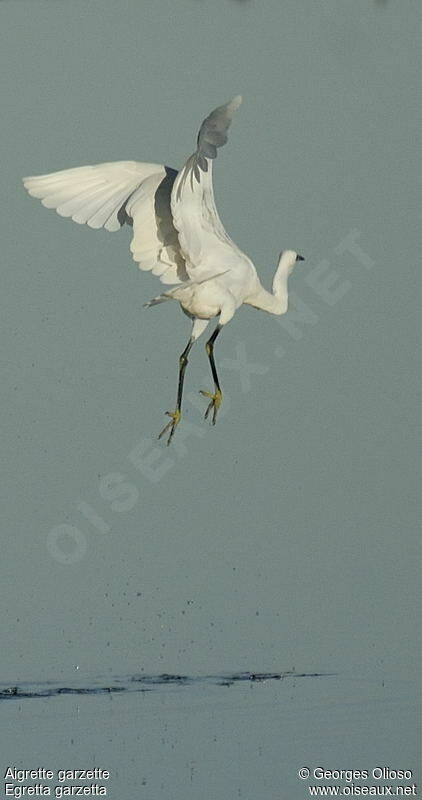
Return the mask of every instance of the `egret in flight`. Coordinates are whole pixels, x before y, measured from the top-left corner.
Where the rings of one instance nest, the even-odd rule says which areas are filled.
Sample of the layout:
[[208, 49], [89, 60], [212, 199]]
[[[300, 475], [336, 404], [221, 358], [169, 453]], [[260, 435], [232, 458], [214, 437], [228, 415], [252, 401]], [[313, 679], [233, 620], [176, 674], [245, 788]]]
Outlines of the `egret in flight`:
[[287, 280], [297, 262], [304, 259], [294, 251], [286, 250], [281, 253], [270, 293], [261, 284], [252, 261], [241, 251], [226, 233], [215, 206], [212, 178], [212, 167], [218, 148], [225, 144], [233, 115], [241, 103], [241, 96], [236, 96], [226, 104], [215, 109], [202, 123], [197, 138], [197, 148], [180, 171], [162, 165], [129, 161], [113, 162], [75, 168], [22, 179], [29, 195], [40, 199], [45, 207], [55, 209], [58, 214], [95, 229], [103, 228], [113, 232], [127, 224], [134, 229], [130, 249], [141, 270], [150, 271], [172, 287], [145, 304], [147, 308], [172, 299], [178, 301], [183, 311], [192, 321], [191, 336], [179, 360], [178, 388], [175, 411], [167, 412], [170, 420], [158, 437], [168, 434], [169, 445], [181, 417], [183, 385], [189, 354], [194, 343], [206, 329], [211, 319], [218, 318], [218, 323], [205, 345], [214, 384], [214, 392], [200, 391], [209, 401], [205, 414], [215, 424], [222, 394], [214, 358], [214, 343], [221, 330], [232, 318], [242, 303], [276, 315], [285, 314], [288, 306]]

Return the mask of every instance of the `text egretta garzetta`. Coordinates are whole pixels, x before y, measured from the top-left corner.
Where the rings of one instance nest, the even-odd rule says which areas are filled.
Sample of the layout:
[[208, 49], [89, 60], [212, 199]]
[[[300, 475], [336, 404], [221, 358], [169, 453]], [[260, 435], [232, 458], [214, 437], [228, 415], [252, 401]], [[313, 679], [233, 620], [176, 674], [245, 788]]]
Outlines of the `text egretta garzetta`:
[[174, 286], [147, 303], [147, 308], [171, 299], [178, 301], [183, 311], [192, 321], [191, 337], [179, 360], [179, 379], [175, 412], [166, 412], [171, 419], [161, 432], [159, 439], [169, 431], [168, 445], [181, 418], [183, 385], [188, 356], [193, 344], [205, 330], [212, 318], [218, 317], [218, 324], [206, 344], [214, 385], [214, 392], [200, 391], [210, 401], [205, 413], [215, 423], [222, 396], [214, 358], [214, 343], [221, 330], [232, 318], [237, 309], [244, 303], [272, 314], [285, 314], [288, 306], [287, 280], [296, 262], [304, 259], [294, 251], [286, 250], [281, 253], [270, 293], [262, 287], [252, 261], [238, 248], [225, 231], [215, 206], [212, 179], [212, 163], [218, 148], [225, 144], [233, 114], [241, 103], [241, 96], [236, 96], [228, 103], [214, 110], [203, 122], [199, 131], [196, 150], [180, 171], [161, 165], [131, 161], [104, 163], [25, 178], [24, 185], [30, 195], [40, 199], [45, 207], [56, 209], [59, 215], [72, 218], [75, 222], [112, 231], [120, 229], [125, 223], [133, 227], [131, 251], [141, 270], [152, 271], [162, 282]]

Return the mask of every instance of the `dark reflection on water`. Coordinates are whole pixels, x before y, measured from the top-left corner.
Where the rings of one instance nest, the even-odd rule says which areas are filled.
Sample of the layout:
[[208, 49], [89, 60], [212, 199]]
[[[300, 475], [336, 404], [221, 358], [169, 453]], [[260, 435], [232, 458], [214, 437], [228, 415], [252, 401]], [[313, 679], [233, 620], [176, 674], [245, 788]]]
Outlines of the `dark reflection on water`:
[[55, 681], [41, 682], [25, 682], [18, 685], [10, 685], [0, 684], [0, 700], [27, 699], [53, 697], [60, 695], [93, 695], [119, 693], [148, 692], [155, 691], [171, 686], [184, 687], [203, 685], [228, 687], [241, 683], [260, 683], [268, 681], [279, 681], [287, 679], [330, 677], [336, 673], [304, 672], [300, 673], [293, 670], [282, 672], [249, 672], [227, 673], [205, 676], [191, 676], [174, 674], [117, 676], [107, 680], [101, 677], [91, 679], [84, 684], [80, 681], [70, 682], [65, 685]]

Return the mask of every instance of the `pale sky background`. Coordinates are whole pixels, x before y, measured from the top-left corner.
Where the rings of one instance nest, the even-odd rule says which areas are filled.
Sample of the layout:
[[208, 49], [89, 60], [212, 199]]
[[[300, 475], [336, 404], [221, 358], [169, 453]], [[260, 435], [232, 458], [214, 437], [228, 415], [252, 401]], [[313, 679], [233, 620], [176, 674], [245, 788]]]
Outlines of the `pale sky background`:
[[[327, 671], [356, 681], [357, 703], [364, 681], [405, 680], [414, 697], [420, 668], [420, 474], [417, 436], [420, 404], [421, 52], [422, 5], [412, 0], [373, 3], [368, 0], [212, 0], [5, 0], [0, 4], [1, 192], [3, 431], [1, 602], [1, 682], [57, 680], [104, 675], [175, 672], [193, 675], [245, 670]], [[60, 218], [23, 192], [21, 177], [95, 162], [130, 159], [181, 166], [194, 148], [199, 123], [215, 107], [239, 92], [244, 98], [214, 169], [218, 211], [231, 237], [253, 258], [263, 283], [269, 288], [279, 251], [290, 246], [306, 256], [289, 283], [303, 321], [292, 311], [281, 321], [245, 307], [217, 340], [216, 353], [224, 393], [224, 411], [214, 429], [202, 420], [204, 401], [197, 394], [209, 372], [202, 339], [193, 350], [186, 379], [185, 420], [195, 427], [177, 435], [170, 450], [155, 442], [167, 409], [173, 408], [179, 355], [189, 336], [189, 324], [175, 303], [145, 311], [141, 305], [161, 290], [157, 278], [139, 272], [129, 253], [130, 232], [93, 231]], [[416, 768], [416, 735], [398, 696], [397, 720], [410, 767]], [[61, 563], [50, 543], [62, 524], [80, 530], [78, 542], [66, 541], [75, 563]], [[127, 485], [113, 498], [105, 485], [108, 476]], [[117, 796], [128, 799], [139, 784], [122, 781]], [[235, 796], [236, 783], [228, 782], [212, 797]], [[273, 800], [280, 776], [260, 796]], [[289, 798], [306, 796], [297, 779]], [[335, 281], [328, 296], [320, 289], [323, 279]], [[189, 791], [210, 791], [205, 777]], [[372, 714], [375, 731], [385, 724]], [[180, 797], [191, 797], [181, 780]]]

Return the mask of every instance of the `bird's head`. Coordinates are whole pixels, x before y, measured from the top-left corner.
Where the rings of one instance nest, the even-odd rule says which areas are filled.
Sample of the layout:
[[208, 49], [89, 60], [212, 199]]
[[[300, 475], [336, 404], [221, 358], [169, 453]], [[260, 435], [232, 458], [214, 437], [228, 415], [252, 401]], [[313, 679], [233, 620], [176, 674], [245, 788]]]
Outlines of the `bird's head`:
[[279, 267], [280, 267], [286, 270], [288, 274], [290, 274], [298, 261], [304, 261], [304, 257], [300, 255], [294, 250], [285, 250], [280, 253], [279, 260]]

